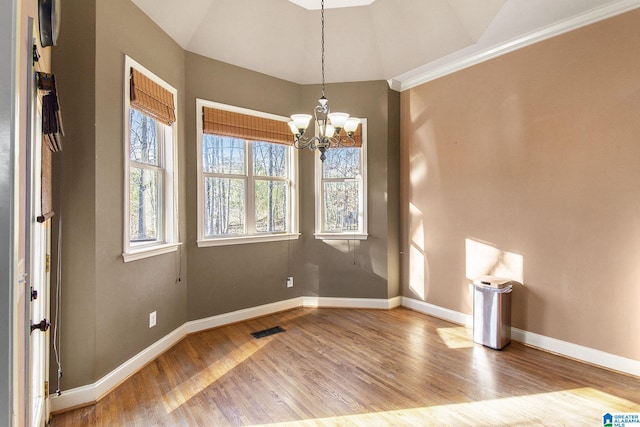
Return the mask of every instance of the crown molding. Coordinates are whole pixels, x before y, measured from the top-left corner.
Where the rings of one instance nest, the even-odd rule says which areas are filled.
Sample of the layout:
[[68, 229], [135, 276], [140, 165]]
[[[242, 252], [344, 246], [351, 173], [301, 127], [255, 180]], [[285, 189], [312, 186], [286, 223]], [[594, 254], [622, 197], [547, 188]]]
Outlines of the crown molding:
[[433, 67], [428, 65], [388, 80], [389, 88], [401, 92], [450, 74], [539, 42], [588, 25], [613, 17], [640, 7], [640, 0], [621, 0], [615, 2], [535, 31], [528, 33], [505, 42], [484, 49], [464, 57], [451, 61], [444, 65]]

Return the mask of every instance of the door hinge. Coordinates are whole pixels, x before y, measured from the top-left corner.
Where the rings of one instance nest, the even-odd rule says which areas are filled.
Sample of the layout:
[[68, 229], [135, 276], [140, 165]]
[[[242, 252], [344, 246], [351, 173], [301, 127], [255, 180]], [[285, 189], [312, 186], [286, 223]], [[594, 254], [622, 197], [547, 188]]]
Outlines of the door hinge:
[[45, 265], [45, 272], [48, 273], [50, 272], [50, 255], [48, 254], [46, 254]]
[[41, 320], [38, 324], [31, 323], [30, 329], [30, 333], [37, 329], [43, 332], [45, 332], [49, 329], [50, 325], [50, 323], [46, 318]]
[[49, 396], [49, 381], [45, 381], [44, 384], [44, 396], [46, 400]]

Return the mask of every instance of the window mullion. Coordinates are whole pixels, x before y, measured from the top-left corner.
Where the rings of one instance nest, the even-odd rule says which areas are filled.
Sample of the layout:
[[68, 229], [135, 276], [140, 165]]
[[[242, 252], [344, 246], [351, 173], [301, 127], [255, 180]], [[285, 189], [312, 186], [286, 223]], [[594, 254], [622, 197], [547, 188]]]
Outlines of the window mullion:
[[245, 153], [246, 153], [245, 160], [245, 174], [246, 172], [245, 181], [247, 190], [245, 194], [246, 198], [246, 209], [245, 216], [246, 220], [247, 234], [252, 235], [256, 233], [255, 214], [255, 187], [253, 165], [253, 145], [251, 141], [245, 140], [245, 144], [246, 148]]
[[286, 208], [288, 213], [287, 217], [286, 232], [291, 233], [296, 229], [295, 219], [296, 219], [294, 210], [296, 209], [297, 200], [294, 200], [295, 194], [294, 182], [295, 176], [295, 172], [293, 157], [293, 147], [289, 147], [286, 154], [287, 168], [287, 204]]
[[233, 174], [221, 173], [208, 172], [204, 172], [201, 174], [205, 177], [215, 178], [226, 179], [235, 179], [244, 180], [246, 179], [246, 175]]
[[131, 160], [130, 163], [130, 168], [135, 168], [146, 169], [156, 171], [162, 173], [166, 170], [165, 169], [161, 167], [154, 165], [139, 162]]

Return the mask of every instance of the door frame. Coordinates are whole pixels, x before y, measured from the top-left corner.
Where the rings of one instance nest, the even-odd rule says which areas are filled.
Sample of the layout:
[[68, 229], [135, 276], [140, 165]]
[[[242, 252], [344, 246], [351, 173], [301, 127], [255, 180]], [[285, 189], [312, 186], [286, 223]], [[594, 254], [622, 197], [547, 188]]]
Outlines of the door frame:
[[[43, 427], [49, 418], [48, 408], [49, 342], [50, 332], [34, 329], [30, 326], [50, 318], [49, 292], [50, 288], [50, 218], [41, 223], [37, 219], [42, 212], [42, 166], [43, 150], [48, 150], [43, 145], [42, 122], [42, 104], [35, 79], [35, 67], [31, 50], [32, 46], [37, 45], [36, 36], [35, 19], [29, 16], [27, 32], [29, 41], [25, 57], [26, 63], [27, 114], [26, 121], [26, 204], [25, 215], [26, 231], [25, 248], [26, 270], [28, 279], [25, 301], [27, 351], [25, 355], [25, 362], [27, 369], [27, 381], [26, 420], [31, 427]], [[33, 291], [38, 292], [36, 297], [31, 296]]]
[[24, 396], [16, 396], [20, 355], [15, 356], [16, 341], [21, 334], [16, 329], [17, 323], [15, 305], [16, 291], [19, 287], [19, 229], [21, 210], [18, 201], [19, 192], [17, 188], [18, 179], [16, 175], [18, 169], [18, 117], [16, 97], [18, 90], [17, 70], [18, 38], [18, 0], [0, 0], [0, 9], [8, 13], [0, 13], [0, 58], [5, 58], [0, 64], [0, 152], [4, 153], [0, 158], [0, 216], [0, 425], [13, 425], [22, 420], [22, 415], [18, 413], [18, 403]]

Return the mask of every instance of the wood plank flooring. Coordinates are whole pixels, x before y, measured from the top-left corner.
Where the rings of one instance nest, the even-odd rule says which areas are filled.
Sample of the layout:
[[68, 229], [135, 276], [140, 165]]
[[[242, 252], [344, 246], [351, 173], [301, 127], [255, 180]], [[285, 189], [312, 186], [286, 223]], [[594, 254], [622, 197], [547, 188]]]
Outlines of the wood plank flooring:
[[[500, 352], [473, 343], [468, 329], [403, 308], [389, 310], [309, 309], [301, 308], [190, 335], [94, 405], [54, 415], [51, 426], [232, 426], [239, 425], [340, 426], [433, 425], [444, 426], [550, 425], [601, 426], [604, 412], [640, 412], [640, 379], [591, 366], [521, 345], [514, 342]], [[280, 325], [286, 332], [255, 340], [249, 333]]]

